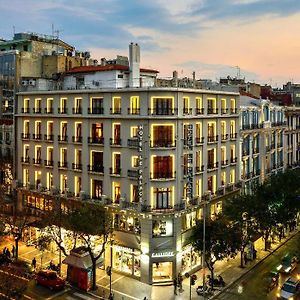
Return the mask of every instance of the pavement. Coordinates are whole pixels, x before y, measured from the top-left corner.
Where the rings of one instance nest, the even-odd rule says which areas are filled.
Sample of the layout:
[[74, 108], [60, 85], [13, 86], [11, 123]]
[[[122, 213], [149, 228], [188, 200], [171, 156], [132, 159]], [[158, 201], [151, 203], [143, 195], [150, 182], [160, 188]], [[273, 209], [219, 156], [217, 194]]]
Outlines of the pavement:
[[[112, 287], [114, 295], [114, 300], [143, 300], [145, 296], [149, 300], [162, 300], [200, 299], [196, 292], [197, 286], [202, 285], [203, 269], [195, 273], [197, 276], [196, 284], [192, 286], [190, 299], [190, 292], [189, 279], [184, 278], [183, 285], [183, 291], [177, 291], [177, 295], [174, 295], [174, 286], [157, 286], [145, 284], [139, 281], [114, 272], [112, 276]], [[215, 292], [211, 299], [216, 299], [220, 293], [228, 288], [262, 261], [270, 255], [297, 233], [300, 227], [297, 230], [287, 233], [285, 238], [283, 238], [279, 244], [279, 240], [271, 244], [271, 248], [267, 251], [264, 250], [264, 242], [261, 238], [255, 242], [255, 248], [257, 251], [257, 258], [253, 261], [249, 261], [244, 268], [240, 268], [240, 253], [236, 258], [215, 262], [215, 275], [221, 275], [226, 283], [225, 288]], [[85, 299], [108, 299], [109, 291], [109, 278], [103, 269], [97, 269], [97, 282], [98, 290], [85, 293], [69, 287], [65, 292], [46, 298], [48, 299], [74, 299], [78, 298]], [[54, 250], [41, 253], [33, 246], [27, 246], [20, 241], [19, 250], [19, 258], [31, 263], [34, 256], [37, 261], [37, 268], [47, 267], [51, 260], [56, 264], [58, 263], [58, 252]], [[0, 250], [7, 246], [10, 250], [14, 241], [7, 237], [0, 241]], [[66, 276], [66, 266], [62, 264], [62, 276]], [[209, 274], [209, 269], [204, 269], [204, 275]], [[32, 297], [30, 299], [38, 299], [38, 297]]]

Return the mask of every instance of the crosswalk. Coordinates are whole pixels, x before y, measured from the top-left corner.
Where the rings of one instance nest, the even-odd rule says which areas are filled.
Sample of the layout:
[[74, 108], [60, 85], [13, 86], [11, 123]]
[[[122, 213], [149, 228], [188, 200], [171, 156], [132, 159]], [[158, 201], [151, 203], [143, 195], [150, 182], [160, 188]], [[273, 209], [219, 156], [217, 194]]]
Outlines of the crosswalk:
[[94, 296], [86, 294], [82, 294], [78, 292], [75, 292], [75, 293], [71, 295], [73, 296], [67, 296], [66, 299], [69, 300], [77, 300], [81, 299], [85, 300], [89, 300], [104, 299], [104, 298], [98, 296]]

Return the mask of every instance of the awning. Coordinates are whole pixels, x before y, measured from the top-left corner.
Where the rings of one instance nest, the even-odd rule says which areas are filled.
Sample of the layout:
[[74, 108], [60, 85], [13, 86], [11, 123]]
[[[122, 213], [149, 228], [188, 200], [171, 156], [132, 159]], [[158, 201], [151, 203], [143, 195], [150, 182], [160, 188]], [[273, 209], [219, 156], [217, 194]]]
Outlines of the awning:
[[[82, 269], [88, 269], [92, 267], [92, 261], [90, 256], [88, 253], [86, 256], [82, 257], [75, 256], [71, 254], [65, 258], [62, 263], [75, 267]], [[102, 265], [103, 265], [104, 260], [101, 256], [97, 261], [96, 264], [97, 266]]]

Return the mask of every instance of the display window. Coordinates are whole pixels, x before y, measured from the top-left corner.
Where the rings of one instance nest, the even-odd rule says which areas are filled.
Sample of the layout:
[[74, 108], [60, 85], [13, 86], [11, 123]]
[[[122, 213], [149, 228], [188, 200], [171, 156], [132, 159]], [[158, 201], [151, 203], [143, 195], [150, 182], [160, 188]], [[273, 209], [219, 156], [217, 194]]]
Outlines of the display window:
[[189, 246], [184, 247], [182, 251], [182, 256], [181, 273], [184, 274], [201, 265], [201, 257], [199, 253], [193, 250], [192, 246], [189, 245]]
[[33, 208], [43, 210], [43, 211], [52, 210], [53, 208], [52, 204], [52, 200], [48, 199], [40, 198], [39, 197], [27, 196], [25, 199], [26, 205]]
[[153, 237], [157, 237], [162, 236], [160, 237], [167, 236], [172, 236], [173, 234], [173, 220], [154, 220], [153, 223], [152, 234], [153, 232]]
[[167, 281], [172, 280], [173, 276], [173, 263], [171, 262], [156, 262], [152, 264], [152, 281], [155, 282]]

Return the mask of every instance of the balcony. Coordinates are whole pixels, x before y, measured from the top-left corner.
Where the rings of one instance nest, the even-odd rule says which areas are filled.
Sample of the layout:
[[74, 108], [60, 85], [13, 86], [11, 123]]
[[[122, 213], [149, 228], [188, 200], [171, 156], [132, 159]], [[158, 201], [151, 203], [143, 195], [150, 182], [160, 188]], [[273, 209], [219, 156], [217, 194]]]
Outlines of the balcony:
[[102, 107], [94, 107], [92, 108], [88, 108], [88, 114], [104, 114], [104, 108]]
[[25, 157], [21, 157], [21, 162], [24, 163], [29, 163], [30, 162], [30, 158], [27, 156]]
[[228, 139], [228, 134], [222, 134], [221, 137], [221, 142], [226, 142]]
[[89, 144], [93, 144], [104, 145], [104, 138], [102, 137], [88, 137], [88, 142]]
[[23, 107], [21, 111], [23, 113], [30, 113], [30, 108], [28, 107]]
[[67, 142], [68, 140], [68, 136], [67, 135], [63, 135], [62, 137], [62, 135], [58, 135], [58, 141], [61, 142]]
[[200, 165], [202, 166], [196, 166], [195, 168], [195, 172], [196, 174], [204, 172], [204, 165]]
[[230, 140], [236, 140], [237, 138], [237, 133], [230, 133]]
[[42, 163], [42, 159], [40, 158], [33, 158], [33, 164], [37, 165], [41, 165]]
[[228, 166], [228, 160], [222, 160], [221, 163], [221, 167], [224, 167]]
[[164, 180], [175, 179], [176, 177], [176, 172], [171, 172], [157, 171], [159, 172], [150, 173], [150, 179], [153, 180]]
[[110, 138], [110, 145], [115, 146], [121, 146], [121, 139], [119, 138]]
[[59, 107], [58, 110], [58, 114], [67, 114], [68, 110], [66, 107]]
[[192, 113], [192, 108], [183, 108], [182, 114], [183, 113], [184, 114], [191, 115]]
[[113, 175], [121, 175], [121, 168], [110, 168], [109, 171], [110, 169], [110, 174]]
[[53, 167], [54, 163], [54, 161], [52, 160], [44, 160], [44, 165], [47, 167]]
[[218, 108], [207, 108], [207, 114], [218, 114]]
[[75, 114], [82, 114], [82, 107], [76, 107], [72, 108], [72, 113]]
[[54, 135], [52, 134], [48, 134], [50, 135], [45, 134], [44, 136], [44, 140], [47, 141], [52, 142], [54, 139]]
[[76, 143], [82, 143], [82, 136], [73, 136], [72, 139], [73, 142]]
[[132, 139], [128, 139], [127, 142], [128, 147], [134, 148], [138, 148], [139, 146], [139, 140], [136, 138], [130, 138]]
[[204, 137], [196, 137], [195, 140], [195, 144], [197, 145], [205, 143], [204, 142]]
[[250, 128], [251, 126], [251, 129], [258, 129], [259, 128], [259, 124], [255, 123], [251, 124]]
[[42, 134], [33, 134], [33, 139], [36, 140], [41, 140], [42, 138]]
[[177, 108], [152, 108], [154, 109], [149, 108], [148, 111], [148, 115], [173, 115], [177, 114], [178, 110]]
[[54, 110], [53, 107], [47, 107], [49, 108], [45, 108], [44, 111], [45, 114], [53, 114]]
[[153, 148], [172, 148], [176, 147], [176, 140], [173, 141], [169, 140], [154, 140], [150, 142], [150, 147]]
[[218, 162], [214, 162], [216, 163], [208, 163], [207, 166], [207, 170], [210, 171], [218, 168]]
[[249, 124], [243, 124], [242, 126], [242, 130], [247, 130], [251, 129], [251, 125]]
[[42, 111], [41, 107], [35, 107], [37, 108], [33, 108], [33, 113], [35, 114], [43, 112]]
[[204, 108], [196, 108], [195, 111], [196, 115], [203, 115], [204, 113]]
[[121, 108], [110, 108], [110, 114], [121, 114]]
[[247, 180], [251, 178], [252, 177], [252, 173], [250, 172], [246, 173], [245, 173], [241, 175], [241, 177], [243, 180]]
[[64, 161], [59, 161], [58, 164], [58, 168], [68, 168], [68, 162]]
[[29, 140], [30, 138], [30, 133], [21, 133], [21, 139], [25, 140]]
[[138, 178], [139, 174], [139, 170], [134, 170], [131, 169], [127, 170], [127, 176], [133, 178]]
[[72, 169], [75, 170], [81, 171], [82, 169], [82, 164], [80, 163], [72, 163]]
[[207, 142], [210, 143], [214, 143], [218, 141], [218, 135], [214, 136], [207, 136]]
[[104, 172], [104, 166], [100, 164], [95, 164], [97, 165], [88, 165], [87, 167], [89, 172], [99, 173], [103, 174]]
[[128, 108], [128, 114], [131, 115], [140, 115], [140, 108]]
[[170, 211], [174, 210], [173, 209], [173, 206], [169, 205], [168, 206], [162, 207], [156, 207], [152, 209], [154, 211], [158, 213], [164, 213]]
[[237, 162], [237, 157], [231, 157], [230, 162], [230, 164], [236, 164]]
[[221, 115], [226, 114], [228, 114], [228, 108], [221, 108]]
[[231, 114], [237, 114], [238, 111], [237, 108], [231, 108], [230, 111]]

